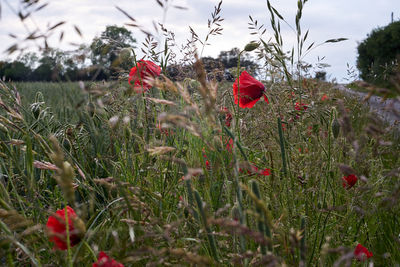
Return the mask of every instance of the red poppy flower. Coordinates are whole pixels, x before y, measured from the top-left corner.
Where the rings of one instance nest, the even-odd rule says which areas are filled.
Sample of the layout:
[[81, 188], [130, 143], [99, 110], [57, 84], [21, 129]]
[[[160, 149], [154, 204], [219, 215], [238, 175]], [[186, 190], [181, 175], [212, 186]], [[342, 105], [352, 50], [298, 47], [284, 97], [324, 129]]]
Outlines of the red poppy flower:
[[[57, 210], [55, 214], [49, 217], [46, 226], [50, 241], [54, 243], [56, 248], [63, 250], [67, 250], [67, 237], [65, 220], [65, 209]], [[82, 233], [81, 226], [78, 224], [82, 223], [74, 211], [71, 207], [67, 206], [66, 209], [67, 209], [69, 230], [70, 247], [72, 247], [80, 242]]]
[[161, 134], [166, 136], [173, 135], [174, 133], [172, 129], [171, 130], [167, 128], [163, 127], [162, 126], [161, 122], [159, 122], [158, 121], [157, 128]]
[[302, 152], [307, 153], [309, 152], [308, 148], [305, 148], [304, 151], [301, 147], [298, 149], [300, 153], [304, 153]]
[[261, 173], [260, 174], [264, 176], [269, 176], [270, 174], [270, 169], [266, 168], [267, 169], [261, 170]]
[[153, 78], [159, 76], [161, 73], [161, 68], [153, 62], [145, 60], [140, 60], [135, 67], [131, 68], [129, 75], [129, 79], [128, 81], [132, 86], [132, 80], [133, 82], [134, 90], [137, 92], [142, 92], [147, 90], [151, 88], [153, 86], [152, 85], [148, 83], [148, 78]]
[[285, 123], [281, 123], [282, 130], [285, 131], [286, 131], [286, 124]]
[[[270, 174], [270, 168], [260, 169], [256, 166], [252, 164], [250, 164], [250, 169], [247, 169], [247, 173], [250, 175], [254, 175], [256, 174], [265, 176], [269, 176]], [[240, 168], [239, 167], [239, 172], [243, 172], [244, 171]]]
[[93, 263], [92, 267], [124, 267], [124, 265], [109, 257], [105, 252], [101, 251], [99, 254], [97, 262]]
[[358, 179], [356, 175], [352, 174], [350, 174], [350, 175], [342, 177], [342, 183], [343, 187], [348, 189], [354, 186]]
[[210, 170], [211, 168], [210, 164], [208, 160], [206, 160], [205, 164], [207, 169]]
[[203, 157], [205, 160], [206, 169], [210, 170], [211, 168], [210, 162], [209, 162], [206, 153], [205, 155], [205, 150], [203, 147], [202, 151]]
[[325, 94], [321, 97], [321, 101], [323, 101], [328, 100], [328, 96]]
[[[233, 84], [233, 92], [236, 105], [239, 97], [239, 107], [244, 108], [252, 108], [259, 99], [263, 96], [265, 101], [269, 104], [268, 98], [264, 94], [265, 86], [260, 82], [254, 78], [245, 71], [243, 71], [239, 78], [239, 93], [238, 90], [238, 82], [237, 78]], [[240, 92], [240, 96], [238, 96]]]
[[299, 111], [304, 110], [304, 111], [308, 109], [308, 106], [306, 104], [302, 103], [300, 103], [296, 102], [295, 105], [295, 110]]
[[373, 253], [371, 252], [366, 248], [360, 244], [358, 244], [355, 249], [354, 252], [354, 257], [359, 261], [364, 261], [369, 258], [373, 256]]
[[226, 148], [228, 152], [232, 152], [233, 146], [234, 141], [232, 140], [234, 139], [230, 138], [226, 141]]
[[308, 126], [307, 129], [307, 135], [309, 136], [313, 135], [312, 134], [313, 127], [312, 126]]
[[232, 126], [231, 125], [232, 118], [232, 114], [230, 112], [228, 108], [225, 107], [221, 110], [223, 110], [224, 113], [225, 111], [225, 125], [228, 127]]

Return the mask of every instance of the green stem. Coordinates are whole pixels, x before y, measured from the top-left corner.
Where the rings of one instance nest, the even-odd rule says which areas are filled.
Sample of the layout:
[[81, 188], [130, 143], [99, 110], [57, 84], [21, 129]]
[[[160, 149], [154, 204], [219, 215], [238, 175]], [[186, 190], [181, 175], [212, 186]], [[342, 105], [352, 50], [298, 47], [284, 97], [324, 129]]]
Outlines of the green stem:
[[217, 248], [214, 236], [207, 222], [206, 214], [205, 213], [203, 207], [203, 203], [200, 196], [199, 192], [196, 190], [194, 190], [194, 193], [196, 201], [202, 220], [201, 220], [206, 231], [211, 253], [216, 262], [217, 260], [218, 262], [218, 257]]
[[300, 257], [301, 261], [304, 265], [305, 267], [306, 261], [306, 221], [304, 216], [302, 216], [301, 219], [301, 228], [300, 226], [302, 233], [302, 237], [300, 243]]
[[88, 250], [89, 251], [91, 256], [92, 256], [93, 261], [96, 262], [97, 260], [97, 259], [96, 255], [92, 249], [86, 241], [82, 241], [84, 245]]
[[[256, 206], [256, 210], [258, 214], [257, 224], [259, 232], [263, 235], [267, 234], [265, 233], [270, 233], [269, 226], [268, 228], [267, 222], [262, 220], [263, 214], [262, 210], [255, 202]], [[251, 180], [251, 187], [252, 191], [257, 198], [257, 199], [261, 201], [261, 196], [259, 186], [256, 180]], [[265, 255], [267, 254], [267, 249], [265, 245], [261, 245], [261, 252], [264, 256]], [[264, 213], [264, 215], [264, 220], [266, 217]]]
[[238, 137], [239, 143], [241, 139], [239, 123], [240, 109], [239, 103], [240, 103], [240, 65], [240, 57], [243, 51], [242, 51], [238, 54], [237, 73], [237, 89], [238, 87], [237, 97], [236, 116], [235, 122], [236, 132]]
[[67, 243], [67, 258], [68, 266], [71, 267], [73, 266], [72, 262], [71, 253], [70, 239], [69, 224], [68, 212], [66, 202], [65, 205], [65, 209], [64, 207], [65, 213], [65, 223], [66, 227]]
[[281, 153], [282, 161], [282, 166], [284, 175], [287, 176], [286, 156], [285, 153], [285, 146], [284, 142], [285, 142], [283, 134], [282, 126], [282, 122], [280, 117], [279, 116], [277, 121], [278, 123], [278, 130], [280, 142]]

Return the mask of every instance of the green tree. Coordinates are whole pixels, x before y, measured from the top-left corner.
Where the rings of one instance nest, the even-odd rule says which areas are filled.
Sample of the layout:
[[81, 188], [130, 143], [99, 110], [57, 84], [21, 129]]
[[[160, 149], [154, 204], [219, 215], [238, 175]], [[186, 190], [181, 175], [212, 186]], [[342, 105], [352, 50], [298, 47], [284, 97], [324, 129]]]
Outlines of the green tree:
[[221, 51], [218, 58], [221, 61], [225, 68], [232, 68], [237, 66], [237, 64], [238, 56], [240, 52], [239, 48], [234, 48], [228, 51]]
[[128, 71], [132, 64], [132, 56], [130, 50], [127, 48], [133, 48], [136, 41], [133, 37], [131, 32], [124, 27], [120, 27], [115, 25], [113, 26], [106, 26], [106, 30], [102, 32], [100, 36], [94, 38], [90, 46], [91, 52], [91, 59], [93, 64], [101, 68], [108, 74], [113, 77], [117, 75], [120, 71]]
[[[221, 51], [217, 59], [221, 62], [225, 69], [229, 69], [236, 68], [237, 66], [238, 56], [240, 52], [240, 48], [234, 48], [228, 51]], [[255, 73], [258, 67], [256, 63], [252, 60], [251, 56], [247, 53], [243, 53], [241, 56], [240, 66], [244, 68], [250, 73]]]
[[22, 62], [16, 60], [10, 63], [5, 63], [4, 66], [4, 71], [3, 75], [5, 79], [5, 80], [20, 81], [28, 81], [30, 77], [32, 70]]
[[6, 77], [4, 76], [6, 68], [8, 64], [8, 62], [4, 61], [0, 61], [0, 79], [2, 79]]
[[393, 74], [398, 64], [398, 60], [397, 58], [400, 54], [400, 21], [396, 21], [386, 26], [386, 27], [374, 29], [367, 37], [367, 38], [358, 45], [358, 51], [357, 66], [360, 71], [360, 76], [363, 80], [382, 86], [390, 86], [390, 78]]
[[64, 67], [64, 63], [66, 56], [65, 52], [57, 49], [51, 49], [49, 48], [44, 51], [39, 61], [39, 65], [33, 72], [33, 79], [39, 81], [53, 81], [61, 79], [62, 76], [65, 70]]
[[36, 53], [32, 52], [29, 52], [22, 55], [17, 58], [18, 61], [24, 63], [25, 65], [26, 66], [32, 69], [36, 69], [35, 68], [38, 63], [39, 58]]

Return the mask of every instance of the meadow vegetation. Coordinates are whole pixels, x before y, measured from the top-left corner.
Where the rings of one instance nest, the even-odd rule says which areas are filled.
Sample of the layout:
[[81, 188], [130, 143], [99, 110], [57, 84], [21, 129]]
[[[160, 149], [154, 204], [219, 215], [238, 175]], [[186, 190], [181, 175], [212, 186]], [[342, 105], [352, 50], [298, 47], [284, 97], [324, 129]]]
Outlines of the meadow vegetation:
[[[265, 66], [267, 80], [250, 83], [261, 90], [260, 100], [252, 108], [241, 108], [242, 102], [235, 103], [233, 83], [242, 88], [247, 88], [240, 79], [233, 82], [212, 80], [193, 52], [193, 77], [176, 83], [163, 74], [145, 78], [135, 74], [145, 62], [138, 60], [132, 63], [131, 80], [122, 79], [105, 82], [11, 83], [0, 82], [0, 264], [11, 266], [90, 266], [96, 261], [110, 257], [115, 259], [111, 266], [160, 266], [165, 265], [204, 266], [364, 266], [372, 262], [377, 266], [394, 266], [400, 263], [400, 228], [399, 215], [400, 181], [400, 139], [398, 127], [379, 120], [360, 102], [335, 89], [335, 84], [311, 78], [303, 58], [312, 45], [305, 46], [308, 32], [303, 33], [300, 24], [303, 6], [307, 1], [299, 0], [294, 29], [298, 41], [289, 53], [283, 53], [280, 24], [286, 21], [267, 1], [275, 40], [266, 42], [257, 22], [251, 18], [252, 29], [260, 30], [260, 39], [243, 49], [242, 53], [256, 53]], [[212, 37], [214, 24], [219, 24], [221, 4], [216, 6], [209, 26]], [[152, 53], [147, 59], [165, 67], [169, 51], [167, 47], [156, 62]], [[339, 37], [325, 42], [337, 42], [345, 40]], [[243, 73], [239, 62], [236, 77]], [[50, 226], [64, 228], [54, 233]]]

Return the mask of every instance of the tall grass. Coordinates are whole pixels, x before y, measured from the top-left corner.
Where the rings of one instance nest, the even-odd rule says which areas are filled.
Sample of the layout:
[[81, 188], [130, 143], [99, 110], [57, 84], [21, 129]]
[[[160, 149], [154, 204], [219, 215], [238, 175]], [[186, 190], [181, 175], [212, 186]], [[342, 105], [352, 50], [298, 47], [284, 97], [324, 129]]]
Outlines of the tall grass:
[[[226, 114], [220, 110], [225, 106], [232, 112], [237, 109], [232, 97], [232, 83], [209, 81], [199, 60], [195, 65], [197, 81], [188, 79], [178, 84], [161, 75], [152, 89], [144, 94], [134, 94], [126, 81], [85, 84], [62, 83], [50, 84], [1, 84], [0, 142], [0, 232], [0, 263], [11, 266], [62, 266], [71, 264], [75, 266], [91, 266], [98, 251], [105, 251], [126, 266], [157, 265], [195, 265], [324, 266], [357, 265], [353, 252], [356, 245], [361, 243], [375, 254], [368, 260], [379, 266], [393, 266], [400, 262], [399, 237], [399, 139], [396, 131], [370, 115], [366, 107], [335, 90], [334, 85], [303, 77], [301, 66], [290, 66], [291, 59], [281, 54], [278, 11], [269, 5], [277, 43], [262, 42], [259, 52], [272, 53], [280, 64], [279, 79], [266, 82], [269, 104], [260, 101], [251, 109], [240, 109], [240, 118], [230, 126], [225, 124]], [[66, 251], [53, 250], [47, 236], [45, 225], [49, 216], [66, 205], [72, 206], [85, 224], [86, 231], [80, 243]], [[297, 65], [301, 63], [302, 38], [300, 25], [301, 11], [306, 1], [300, 1], [296, 29], [299, 44]], [[342, 176], [354, 173], [360, 178], [354, 187], [347, 189], [342, 186]], [[270, 169], [269, 175], [263, 175], [251, 166], [256, 166], [259, 170]], [[296, 104], [306, 104], [307, 108], [296, 109]], [[325, 93], [328, 100], [320, 100]]]

